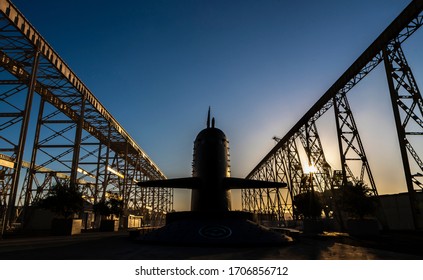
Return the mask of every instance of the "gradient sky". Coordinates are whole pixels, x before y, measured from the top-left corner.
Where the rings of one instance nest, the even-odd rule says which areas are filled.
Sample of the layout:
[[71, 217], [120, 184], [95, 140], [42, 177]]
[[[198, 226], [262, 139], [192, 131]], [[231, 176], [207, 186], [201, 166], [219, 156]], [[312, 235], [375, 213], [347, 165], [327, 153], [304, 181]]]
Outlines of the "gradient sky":
[[[216, 125], [225, 132], [230, 141], [232, 176], [245, 177], [274, 145], [273, 135], [282, 137], [408, 4], [409, 0], [370, 0], [340, 1], [224, 0], [220, 1], [182, 0], [119, 1], [79, 0], [70, 1], [40, 0], [34, 1], [14, 0], [15, 4], [27, 18], [163, 171], [169, 178], [191, 176], [192, 146], [196, 135], [205, 125], [208, 105], [212, 107], [212, 113], [216, 118]], [[376, 181], [379, 193], [394, 193], [407, 191], [402, 176], [399, 152], [383, 66], [381, 64], [349, 94], [350, 102]], [[419, 30], [402, 46], [419, 84], [423, 78], [423, 68], [421, 48], [423, 41], [423, 31]], [[336, 169], [339, 162], [333, 128], [330, 124], [334, 114], [329, 112], [318, 122], [329, 163]], [[176, 209], [183, 208], [187, 203], [186, 195], [178, 192]]]

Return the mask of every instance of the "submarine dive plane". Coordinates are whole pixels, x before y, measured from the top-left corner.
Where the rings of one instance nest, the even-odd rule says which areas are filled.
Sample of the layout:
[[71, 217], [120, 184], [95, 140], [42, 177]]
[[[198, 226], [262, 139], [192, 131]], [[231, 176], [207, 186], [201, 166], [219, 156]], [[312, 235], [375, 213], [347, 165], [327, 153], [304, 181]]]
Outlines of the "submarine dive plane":
[[231, 211], [231, 189], [272, 188], [285, 188], [287, 183], [253, 180], [230, 177], [229, 142], [222, 130], [215, 127], [215, 119], [213, 118], [210, 125], [210, 109], [209, 107], [206, 128], [199, 132], [194, 142], [192, 177], [138, 182], [139, 187], [158, 187], [191, 189], [191, 211], [171, 212], [166, 214], [166, 225], [140, 237], [140, 241], [147, 241], [163, 243], [210, 244], [225, 244], [229, 245], [248, 244], [272, 244], [289, 242], [290, 238], [280, 233], [274, 232], [254, 222], [255, 218], [253, 213], [242, 211]]

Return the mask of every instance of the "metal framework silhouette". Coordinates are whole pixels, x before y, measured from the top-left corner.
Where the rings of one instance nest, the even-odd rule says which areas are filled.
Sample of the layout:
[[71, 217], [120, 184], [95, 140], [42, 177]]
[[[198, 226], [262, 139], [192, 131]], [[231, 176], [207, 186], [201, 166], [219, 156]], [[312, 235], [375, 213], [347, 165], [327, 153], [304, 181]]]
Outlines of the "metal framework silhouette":
[[[34, 200], [44, 197], [52, 186], [65, 181], [79, 186], [88, 202], [95, 203], [109, 194], [117, 195], [123, 199], [126, 213], [148, 214], [153, 225], [163, 223], [164, 213], [173, 210], [173, 189], [140, 189], [135, 183], [143, 180], [164, 179], [165, 175], [85, 85], [10, 1], [0, 0], [0, 197], [1, 227], [2, 231], [11, 229], [16, 222], [25, 223], [25, 212], [31, 205]], [[31, 149], [31, 158], [24, 159], [24, 148]], [[36, 118], [35, 122], [30, 122], [30, 118]]]
[[[288, 190], [242, 190], [242, 206], [244, 210], [275, 215], [280, 223], [284, 223], [286, 218], [297, 218], [292, 203], [294, 196], [304, 191], [304, 179], [308, 176], [302, 166], [307, 165], [316, 167], [310, 179], [312, 180], [311, 189], [321, 192], [331, 192], [348, 182], [363, 182], [371, 188], [374, 196], [379, 195], [376, 186], [365, 151], [347, 96], [350, 90], [382, 62], [385, 66], [387, 78], [403, 165], [403, 171], [406, 181], [415, 228], [422, 228], [422, 214], [417, 207], [416, 192], [423, 190], [423, 161], [416, 147], [423, 142], [423, 99], [401, 46], [423, 23], [423, 0], [414, 0], [404, 10], [303, 116], [285, 136], [281, 138], [278, 142], [248, 175], [247, 178], [288, 182]], [[326, 160], [318, 132], [316, 121], [332, 108], [334, 112], [341, 166], [341, 170], [333, 170]], [[298, 144], [302, 146], [308, 162], [302, 165]], [[324, 213], [329, 216], [334, 213]]]
[[[173, 210], [173, 190], [165, 188], [138, 188], [135, 183], [144, 180], [164, 179], [165, 175], [105, 108], [101, 103], [9, 0], [0, 0], [0, 223], [2, 231], [12, 229], [16, 222], [27, 223], [25, 214], [35, 200], [44, 197], [52, 186], [66, 181], [80, 186], [87, 201], [94, 203], [111, 194], [117, 195], [123, 199], [126, 213], [149, 214], [153, 225], [163, 224], [164, 213]], [[423, 99], [401, 45], [423, 24], [423, 0], [414, 0], [403, 11], [300, 119], [284, 137], [277, 139], [277, 143], [249, 174], [246, 178], [288, 182], [288, 189], [242, 189], [242, 209], [249, 211], [274, 215], [281, 224], [288, 218], [297, 218], [292, 202], [295, 196], [310, 189], [320, 192], [332, 192], [348, 182], [365, 182], [371, 189], [374, 196], [378, 196], [377, 188], [348, 98], [351, 89], [355, 86], [380, 64], [384, 64], [403, 166], [403, 170], [410, 201], [415, 228], [422, 228], [422, 216], [417, 205], [416, 192], [423, 190], [423, 162], [416, 145], [422, 143], [423, 129]], [[329, 111], [333, 111], [341, 166], [340, 170], [335, 170], [328, 164], [320, 138], [317, 120]], [[305, 165], [314, 166], [313, 175], [308, 175], [303, 169]], [[30, 150], [31, 158], [25, 158], [25, 148]], [[307, 164], [303, 164], [301, 153], [305, 153]], [[332, 211], [325, 211], [326, 216], [336, 216]]]

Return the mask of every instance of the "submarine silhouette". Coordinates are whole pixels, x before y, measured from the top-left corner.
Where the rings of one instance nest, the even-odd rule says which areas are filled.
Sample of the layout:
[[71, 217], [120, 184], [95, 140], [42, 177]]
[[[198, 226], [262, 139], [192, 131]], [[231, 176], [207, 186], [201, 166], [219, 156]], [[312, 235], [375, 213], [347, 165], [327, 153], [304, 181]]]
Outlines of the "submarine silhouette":
[[215, 127], [215, 119], [213, 118], [210, 126], [210, 108], [208, 109], [206, 128], [199, 132], [194, 142], [192, 177], [138, 182], [139, 187], [158, 187], [191, 189], [191, 211], [171, 212], [166, 214], [166, 225], [139, 238], [142, 241], [169, 243], [204, 244], [225, 244], [229, 245], [246, 244], [268, 244], [285, 243], [291, 239], [280, 233], [274, 232], [254, 222], [256, 219], [253, 213], [242, 211], [231, 211], [231, 189], [273, 188], [277, 189], [287, 187], [286, 183], [254, 180], [230, 177], [230, 167], [229, 142], [222, 130]]

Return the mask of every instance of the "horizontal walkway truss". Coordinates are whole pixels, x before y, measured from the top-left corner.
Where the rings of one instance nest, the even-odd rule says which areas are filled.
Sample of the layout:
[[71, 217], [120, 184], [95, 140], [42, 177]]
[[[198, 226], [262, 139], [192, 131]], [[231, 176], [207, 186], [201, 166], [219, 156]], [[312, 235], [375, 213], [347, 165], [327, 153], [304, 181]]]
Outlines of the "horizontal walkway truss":
[[[416, 228], [422, 228], [422, 216], [419, 212], [415, 193], [423, 190], [423, 165], [422, 156], [415, 147], [423, 143], [423, 105], [422, 96], [402, 48], [402, 43], [410, 37], [423, 23], [423, 0], [414, 0], [404, 10], [301, 118], [283, 138], [277, 140], [277, 144], [246, 177], [255, 179], [288, 182], [288, 190], [242, 190], [242, 204], [244, 210], [274, 215], [281, 224], [286, 219], [297, 218], [292, 205], [293, 199], [297, 194], [311, 190], [329, 194], [347, 182], [363, 182], [370, 187], [374, 195], [378, 195], [377, 190], [365, 151], [347, 97], [348, 92], [383, 61], [389, 90], [387, 94], [391, 98], [395, 121], [392, 126], [397, 128], [399, 146], [403, 163], [403, 171], [412, 207], [413, 220]], [[319, 135], [316, 121], [333, 107], [339, 148], [341, 170], [332, 170], [331, 166], [327, 163]], [[313, 172], [308, 174], [302, 168], [307, 165], [315, 167]], [[300, 154], [306, 154], [307, 164], [302, 163]], [[331, 201], [324, 201], [325, 205], [330, 205]], [[326, 211], [327, 216], [335, 215]], [[337, 211], [332, 206], [331, 212]], [[329, 199], [331, 195], [322, 197]]]
[[158, 167], [52, 48], [10, 1], [0, 0], [0, 207], [2, 231], [9, 229], [17, 222], [22, 223], [28, 222], [24, 214], [34, 200], [44, 197], [52, 186], [66, 182], [79, 185], [87, 202], [94, 203], [110, 195], [118, 196], [123, 199], [126, 214], [146, 215], [151, 218], [151, 224], [161, 224], [164, 213], [173, 209], [173, 193], [171, 189], [143, 189], [136, 187], [136, 182], [146, 180], [167, 178]]

